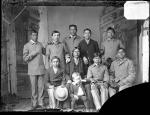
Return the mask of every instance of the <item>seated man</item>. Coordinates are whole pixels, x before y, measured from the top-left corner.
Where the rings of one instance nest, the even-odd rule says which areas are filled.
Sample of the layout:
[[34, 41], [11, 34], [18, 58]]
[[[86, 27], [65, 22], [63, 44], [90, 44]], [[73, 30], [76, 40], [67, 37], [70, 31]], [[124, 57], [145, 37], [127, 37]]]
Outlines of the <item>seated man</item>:
[[47, 70], [46, 75], [46, 85], [49, 97], [49, 108], [61, 108], [61, 109], [64, 107], [62, 107], [65, 103], [66, 107], [65, 108], [70, 108], [69, 97], [64, 101], [63, 102], [59, 102], [54, 96], [54, 91], [56, 87], [60, 86], [65, 87], [63, 86], [67, 87], [68, 91], [69, 90], [68, 83], [70, 83], [66, 81], [69, 81], [69, 76], [68, 76], [64, 73], [64, 69], [61, 69], [60, 66], [60, 59], [56, 56], [54, 56], [51, 61], [52, 61], [52, 66]]
[[88, 105], [88, 101], [86, 95], [84, 87], [83, 88], [81, 77], [79, 73], [78, 72], [74, 72], [72, 75], [73, 83], [72, 81], [71, 88], [71, 95], [70, 93], [71, 99], [71, 109], [74, 110], [74, 105], [77, 101], [82, 100], [86, 109], [86, 112], [90, 111], [87, 109], [89, 109]]
[[104, 103], [108, 98], [108, 86], [109, 76], [107, 67], [105, 65], [101, 64], [101, 60], [100, 55], [99, 53], [94, 53], [94, 59], [93, 57], [94, 65], [93, 63], [90, 67], [89, 65], [87, 76], [87, 79], [91, 80], [92, 84], [93, 82], [97, 88], [99, 92], [101, 102], [100, 102], [102, 106]]
[[136, 75], [134, 65], [132, 60], [128, 59], [125, 54], [125, 49], [121, 48], [119, 48], [117, 55], [118, 59], [116, 59], [116, 60], [112, 62], [110, 69], [111, 73], [112, 73], [110, 79], [111, 77], [110, 82], [109, 93], [110, 97], [116, 93], [115, 87], [119, 89], [117, 90], [120, 91], [127, 88], [132, 86], [135, 80], [135, 73]]

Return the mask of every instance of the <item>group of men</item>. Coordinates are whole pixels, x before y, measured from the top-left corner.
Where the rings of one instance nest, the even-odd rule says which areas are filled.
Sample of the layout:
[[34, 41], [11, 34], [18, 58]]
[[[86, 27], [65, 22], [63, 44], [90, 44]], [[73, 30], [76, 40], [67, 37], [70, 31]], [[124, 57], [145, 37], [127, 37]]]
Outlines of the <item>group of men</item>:
[[[51, 41], [49, 41], [45, 49], [42, 44], [37, 40], [37, 31], [32, 31], [31, 36], [31, 40], [24, 46], [23, 53], [23, 58], [28, 64], [28, 74], [30, 77], [32, 93], [32, 109], [39, 107], [44, 108], [43, 98], [44, 100], [44, 91], [45, 85], [49, 95], [49, 108], [55, 108], [74, 109], [74, 104], [77, 100], [81, 99], [85, 105], [86, 111], [93, 111], [94, 108], [100, 109], [94, 101], [93, 95], [91, 91], [91, 84], [94, 84], [98, 91], [98, 95], [100, 96], [100, 102], [102, 106], [106, 100], [117, 92], [122, 90], [128, 87], [131, 87], [134, 82], [135, 78], [135, 70], [134, 65], [132, 61], [126, 57], [125, 52], [125, 48], [121, 41], [114, 38], [115, 32], [113, 28], [109, 27], [107, 30], [107, 39], [102, 42], [101, 49], [99, 47], [98, 42], [92, 39], [91, 38], [92, 31], [88, 28], [83, 30], [83, 38], [77, 35], [77, 25], [69, 25], [69, 29], [70, 33], [69, 36], [65, 37], [61, 43], [60, 40], [60, 32], [56, 30], [53, 31], [51, 35]], [[56, 97], [53, 94], [53, 93], [57, 86], [67, 87], [69, 94], [66, 100], [61, 102], [56, 99], [51, 99]], [[43, 59], [44, 54], [46, 58], [45, 65]], [[81, 85], [80, 95], [78, 95], [79, 90]]]

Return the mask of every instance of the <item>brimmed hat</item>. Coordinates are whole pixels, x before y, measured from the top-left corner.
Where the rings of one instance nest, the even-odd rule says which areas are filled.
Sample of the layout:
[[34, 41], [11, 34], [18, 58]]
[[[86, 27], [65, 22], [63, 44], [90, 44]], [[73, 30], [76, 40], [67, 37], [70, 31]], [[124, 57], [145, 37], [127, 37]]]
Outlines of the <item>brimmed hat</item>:
[[57, 100], [62, 101], [66, 100], [68, 96], [68, 91], [66, 87], [63, 87], [60, 86], [56, 87], [56, 88], [54, 92], [54, 95]]

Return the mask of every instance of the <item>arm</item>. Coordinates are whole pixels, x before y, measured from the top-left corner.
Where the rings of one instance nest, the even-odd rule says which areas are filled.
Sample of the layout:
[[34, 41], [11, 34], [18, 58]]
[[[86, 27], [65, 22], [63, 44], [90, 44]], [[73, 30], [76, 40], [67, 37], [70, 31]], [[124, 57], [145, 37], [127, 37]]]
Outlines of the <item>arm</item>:
[[91, 67], [88, 67], [87, 78], [88, 79], [92, 81], [93, 80], [92, 76], [93, 78], [92, 70], [91, 72]]
[[23, 52], [23, 59], [26, 63], [27, 62], [30, 60], [29, 54], [29, 50], [26, 45], [24, 45]]
[[95, 52], [100, 52], [97, 40], [95, 43]]
[[134, 75], [136, 74], [135, 71], [134, 65], [132, 61], [129, 61], [128, 68], [128, 76], [124, 79], [119, 82], [120, 85], [123, 85], [129, 83], [133, 83], [135, 79], [136, 76]]
[[107, 67], [105, 67], [105, 68], [104, 72], [105, 70], [104, 75], [104, 80], [103, 81], [109, 82], [109, 75]]
[[49, 45], [47, 45], [46, 50], [46, 57], [45, 64], [47, 70], [49, 67], [49, 65], [50, 53]]
[[68, 54], [69, 54], [69, 50], [65, 41], [65, 40], [64, 38], [63, 42], [62, 42], [65, 55]]
[[122, 42], [123, 41], [119, 40], [119, 47], [121, 48], [125, 48], [125, 47]]

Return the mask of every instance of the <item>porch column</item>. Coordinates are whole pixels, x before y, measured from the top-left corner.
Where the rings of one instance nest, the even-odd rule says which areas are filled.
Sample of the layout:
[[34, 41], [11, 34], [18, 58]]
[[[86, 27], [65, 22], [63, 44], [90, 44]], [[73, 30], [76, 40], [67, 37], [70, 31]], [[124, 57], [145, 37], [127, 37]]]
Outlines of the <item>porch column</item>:
[[[38, 41], [42, 43], [45, 48], [48, 40], [48, 27], [47, 12], [47, 7], [45, 6], [39, 6], [39, 10], [38, 8], [40, 15], [39, 29], [38, 36]], [[43, 54], [44, 63], [45, 65], [45, 57]]]

